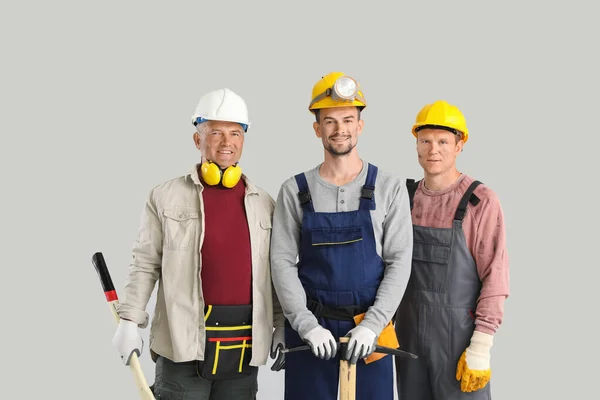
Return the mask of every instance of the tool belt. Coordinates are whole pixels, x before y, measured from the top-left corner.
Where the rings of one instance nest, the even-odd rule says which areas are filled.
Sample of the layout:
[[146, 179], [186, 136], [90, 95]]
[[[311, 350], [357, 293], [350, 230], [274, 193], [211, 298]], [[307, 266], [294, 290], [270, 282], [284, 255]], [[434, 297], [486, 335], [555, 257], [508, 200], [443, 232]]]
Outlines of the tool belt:
[[357, 305], [345, 306], [329, 306], [308, 298], [307, 303], [308, 309], [318, 318], [353, 321], [355, 316], [367, 311]]
[[[308, 298], [307, 305], [308, 309], [317, 317], [339, 320], [347, 320], [354, 321], [357, 326], [363, 319], [367, 311], [357, 305], [345, 306], [328, 306]], [[377, 341], [377, 345], [396, 349], [400, 347], [393, 323], [390, 321], [380, 334]], [[387, 354], [373, 353], [363, 360], [368, 364], [378, 360], [388, 355]]]
[[205, 310], [205, 325], [206, 339], [204, 361], [197, 361], [197, 372], [200, 377], [209, 380], [233, 379], [253, 374], [258, 368], [249, 365], [252, 355], [252, 305], [244, 305], [227, 306], [219, 305], [208, 305]]

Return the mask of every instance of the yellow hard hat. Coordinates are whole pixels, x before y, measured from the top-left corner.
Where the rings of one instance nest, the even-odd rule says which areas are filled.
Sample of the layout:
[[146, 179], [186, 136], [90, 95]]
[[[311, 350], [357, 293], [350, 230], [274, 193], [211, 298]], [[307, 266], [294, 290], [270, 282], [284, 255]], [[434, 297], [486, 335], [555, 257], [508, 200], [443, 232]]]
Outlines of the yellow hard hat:
[[366, 100], [360, 90], [358, 90], [358, 84], [355, 79], [341, 72], [332, 72], [322, 77], [313, 87], [312, 94], [312, 99], [309, 105], [309, 111], [314, 112], [313, 110], [327, 108], [353, 106], [357, 106], [363, 109], [367, 106]]
[[439, 100], [425, 106], [417, 114], [415, 123], [412, 128], [412, 132], [415, 137], [417, 137], [417, 131], [425, 127], [429, 127], [449, 130], [453, 133], [461, 132], [463, 141], [466, 143], [468, 139], [469, 133], [466, 124], [465, 118], [459, 109], [455, 106], [443, 100]]

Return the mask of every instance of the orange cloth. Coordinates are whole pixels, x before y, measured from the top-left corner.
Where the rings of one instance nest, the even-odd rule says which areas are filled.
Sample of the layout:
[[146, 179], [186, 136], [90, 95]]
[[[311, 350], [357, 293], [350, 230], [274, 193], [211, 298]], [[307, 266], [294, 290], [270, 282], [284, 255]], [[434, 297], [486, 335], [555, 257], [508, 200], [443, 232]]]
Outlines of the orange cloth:
[[[382, 347], [386, 347], [396, 349], [400, 347], [394, 326], [391, 321], [390, 321], [386, 327], [382, 331], [377, 340], [377, 345]], [[374, 352], [370, 355], [364, 359], [366, 364], [376, 361], [388, 355], [387, 354], [379, 353]], [[365, 313], [364, 313], [354, 316], [354, 320], [357, 325], [364, 319]]]

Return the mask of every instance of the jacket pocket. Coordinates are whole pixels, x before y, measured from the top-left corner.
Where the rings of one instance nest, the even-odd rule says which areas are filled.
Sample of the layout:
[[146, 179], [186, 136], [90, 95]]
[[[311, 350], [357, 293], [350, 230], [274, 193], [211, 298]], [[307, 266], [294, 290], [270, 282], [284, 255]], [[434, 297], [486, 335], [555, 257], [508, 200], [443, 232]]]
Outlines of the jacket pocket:
[[164, 248], [170, 250], [188, 250], [194, 243], [198, 227], [198, 219], [199, 213], [191, 210], [172, 208], [163, 210]]

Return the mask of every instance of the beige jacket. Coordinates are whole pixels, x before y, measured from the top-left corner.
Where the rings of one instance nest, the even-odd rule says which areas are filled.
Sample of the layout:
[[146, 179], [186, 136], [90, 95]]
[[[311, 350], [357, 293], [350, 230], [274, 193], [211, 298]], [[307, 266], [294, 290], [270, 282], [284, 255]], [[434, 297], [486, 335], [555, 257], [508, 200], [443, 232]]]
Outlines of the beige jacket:
[[[155, 310], [150, 329], [149, 342], [150, 350], [175, 362], [203, 360], [205, 339], [204, 320], [204, 305], [200, 278], [201, 260], [201, 250], [204, 237], [204, 210], [202, 196], [203, 187], [200, 181], [196, 165], [188, 174], [162, 183], [151, 190], [142, 213], [140, 228], [132, 250], [133, 259], [129, 267], [129, 276], [117, 308], [119, 316], [136, 322], [142, 329], [148, 326], [149, 314], [145, 311], [149, 298], [158, 280], [158, 287]], [[253, 285], [253, 347], [251, 365], [258, 366], [266, 364], [268, 357], [274, 327], [284, 327], [284, 318], [271, 281], [269, 253], [274, 200], [266, 191], [251, 184], [244, 174], [246, 185], [245, 204], [251, 241]]]

